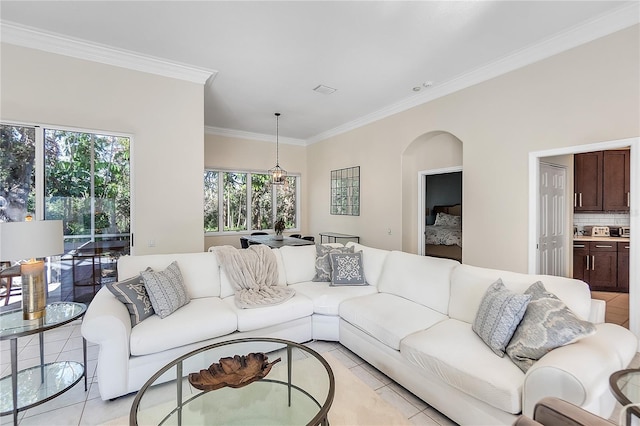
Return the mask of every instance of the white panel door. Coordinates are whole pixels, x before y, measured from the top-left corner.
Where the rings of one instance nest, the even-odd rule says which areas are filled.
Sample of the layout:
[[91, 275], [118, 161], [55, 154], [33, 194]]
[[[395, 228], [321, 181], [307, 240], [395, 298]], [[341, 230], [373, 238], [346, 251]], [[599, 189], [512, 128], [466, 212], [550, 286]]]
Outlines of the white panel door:
[[565, 224], [566, 168], [544, 163], [540, 163], [540, 197], [539, 202], [540, 214], [538, 251], [539, 257], [539, 273], [558, 276], [565, 276], [565, 262], [566, 250], [564, 246]]

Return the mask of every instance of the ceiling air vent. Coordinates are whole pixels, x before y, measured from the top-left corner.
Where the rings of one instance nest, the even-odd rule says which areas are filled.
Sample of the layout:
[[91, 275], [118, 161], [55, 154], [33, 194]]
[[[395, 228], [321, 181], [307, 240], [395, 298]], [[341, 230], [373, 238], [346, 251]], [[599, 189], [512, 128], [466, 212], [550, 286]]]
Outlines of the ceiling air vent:
[[326, 95], [334, 93], [337, 89], [332, 88], [328, 86], [323, 85], [319, 85], [313, 89], [315, 91], [322, 94], [326, 94]]

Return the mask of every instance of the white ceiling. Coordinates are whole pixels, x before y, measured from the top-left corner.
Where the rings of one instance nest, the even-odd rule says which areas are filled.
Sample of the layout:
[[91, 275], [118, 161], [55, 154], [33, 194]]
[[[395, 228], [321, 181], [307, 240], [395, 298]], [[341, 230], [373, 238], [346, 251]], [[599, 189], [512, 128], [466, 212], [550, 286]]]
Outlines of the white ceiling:
[[[192, 70], [203, 81], [212, 74], [205, 87], [205, 123], [208, 131], [260, 139], [276, 134], [274, 112], [281, 112], [280, 125], [281, 142], [310, 143], [452, 92], [634, 24], [638, 22], [638, 1], [296, 1], [292, 2], [196, 1], [13, 1], [1, 0], [2, 41], [50, 50], [66, 43], [64, 53], [124, 66], [148, 59], [161, 67], [171, 63], [186, 71]], [[316, 93], [312, 89], [321, 84], [338, 89], [331, 95]], [[430, 88], [422, 85], [427, 81], [434, 82]]]

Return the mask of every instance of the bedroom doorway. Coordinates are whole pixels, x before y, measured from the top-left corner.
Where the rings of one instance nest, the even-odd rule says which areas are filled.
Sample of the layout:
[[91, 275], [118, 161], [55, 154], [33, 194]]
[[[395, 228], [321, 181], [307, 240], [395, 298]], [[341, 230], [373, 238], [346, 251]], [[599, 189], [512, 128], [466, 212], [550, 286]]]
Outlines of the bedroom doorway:
[[[455, 259], [462, 262], [462, 166], [422, 171], [419, 174], [419, 229], [420, 233], [418, 254]], [[437, 222], [438, 213], [443, 214]], [[435, 231], [439, 231], [436, 236]]]

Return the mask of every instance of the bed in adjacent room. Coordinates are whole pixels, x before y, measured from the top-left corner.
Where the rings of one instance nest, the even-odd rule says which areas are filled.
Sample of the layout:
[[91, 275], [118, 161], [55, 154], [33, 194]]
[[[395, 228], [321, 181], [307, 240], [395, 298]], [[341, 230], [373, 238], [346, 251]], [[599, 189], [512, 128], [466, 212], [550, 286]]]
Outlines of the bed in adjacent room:
[[425, 226], [425, 255], [430, 256], [454, 259], [462, 262], [462, 228], [461, 205], [457, 204], [452, 206], [434, 206], [433, 210], [436, 215], [434, 224]]

